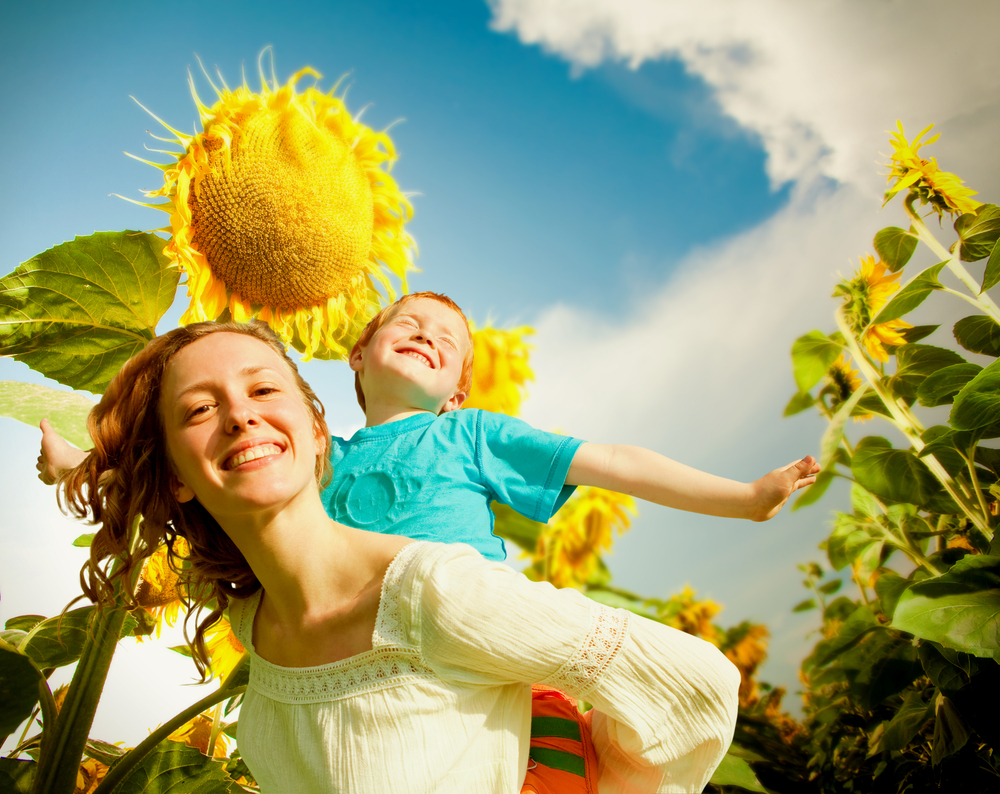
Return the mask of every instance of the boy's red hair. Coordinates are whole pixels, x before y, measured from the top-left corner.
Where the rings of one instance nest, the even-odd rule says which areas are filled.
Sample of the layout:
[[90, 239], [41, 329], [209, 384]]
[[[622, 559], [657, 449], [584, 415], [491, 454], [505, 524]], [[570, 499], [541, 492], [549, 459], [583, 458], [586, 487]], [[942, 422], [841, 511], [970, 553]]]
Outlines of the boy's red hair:
[[[368, 345], [374, 335], [390, 318], [394, 312], [411, 300], [418, 299], [428, 299], [437, 301], [456, 312], [462, 319], [468, 335], [468, 342], [462, 369], [456, 389], [468, 395], [471, 389], [473, 366], [473, 345], [468, 320], [459, 306], [446, 295], [428, 291], [406, 294], [390, 305], [384, 308], [368, 322], [352, 351], [362, 349]], [[366, 403], [360, 380], [360, 374], [355, 372], [355, 386], [358, 402], [364, 412], [366, 410]]]

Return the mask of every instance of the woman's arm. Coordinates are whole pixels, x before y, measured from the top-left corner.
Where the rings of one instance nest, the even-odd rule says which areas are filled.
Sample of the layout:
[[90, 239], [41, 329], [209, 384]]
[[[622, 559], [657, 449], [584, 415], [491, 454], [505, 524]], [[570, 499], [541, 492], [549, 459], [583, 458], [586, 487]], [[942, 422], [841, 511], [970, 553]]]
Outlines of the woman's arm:
[[773, 517], [794, 491], [814, 482], [819, 467], [814, 458], [809, 456], [768, 473], [752, 483], [742, 483], [703, 472], [672, 460], [651, 450], [629, 445], [603, 445], [584, 443], [577, 450], [565, 482], [570, 485], [589, 485], [623, 493], [673, 508], [710, 515], [763, 521]]
[[726, 752], [735, 726], [739, 672], [712, 644], [633, 614], [599, 605], [574, 590], [558, 590], [546, 583], [533, 582], [501, 565], [487, 562], [467, 548], [435, 546], [434, 559], [420, 565], [408, 616], [403, 615], [404, 630], [443, 679], [488, 684], [524, 682], [548, 684], [595, 705], [590, 718], [598, 756], [602, 794], [643, 791], [676, 792], [700, 791]]

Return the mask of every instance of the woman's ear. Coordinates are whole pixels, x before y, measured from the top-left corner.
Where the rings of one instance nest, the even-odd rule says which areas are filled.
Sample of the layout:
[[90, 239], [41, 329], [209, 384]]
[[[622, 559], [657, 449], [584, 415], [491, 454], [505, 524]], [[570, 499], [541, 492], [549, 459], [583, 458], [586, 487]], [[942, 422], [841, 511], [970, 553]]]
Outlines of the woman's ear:
[[195, 499], [195, 494], [193, 490], [178, 479], [175, 475], [171, 475], [171, 489], [175, 499], [179, 503], [185, 503]]
[[314, 422], [314, 439], [316, 446], [316, 456], [326, 455], [328, 450], [329, 439], [323, 430], [319, 422]]

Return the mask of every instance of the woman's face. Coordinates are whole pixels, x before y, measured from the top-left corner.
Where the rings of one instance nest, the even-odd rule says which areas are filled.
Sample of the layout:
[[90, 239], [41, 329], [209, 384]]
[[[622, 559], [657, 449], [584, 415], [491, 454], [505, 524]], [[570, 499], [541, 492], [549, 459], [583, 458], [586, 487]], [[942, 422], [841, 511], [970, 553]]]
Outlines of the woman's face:
[[195, 498], [225, 527], [226, 519], [278, 510], [316, 487], [315, 470], [318, 455], [325, 454], [326, 444], [286, 362], [264, 342], [244, 334], [217, 332], [189, 344], [171, 358], [164, 373], [160, 401], [167, 451], [175, 472], [174, 495], [181, 503]]

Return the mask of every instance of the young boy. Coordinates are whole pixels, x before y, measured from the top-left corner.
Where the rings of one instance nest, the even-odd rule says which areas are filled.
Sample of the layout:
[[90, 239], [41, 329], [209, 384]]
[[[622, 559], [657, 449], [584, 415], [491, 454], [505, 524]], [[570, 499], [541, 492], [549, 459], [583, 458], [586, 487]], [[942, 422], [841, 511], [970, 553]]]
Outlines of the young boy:
[[[406, 295], [379, 313], [365, 329], [350, 356], [358, 400], [366, 416], [366, 425], [348, 440], [332, 437], [330, 454], [334, 473], [322, 496], [330, 517], [350, 526], [426, 540], [469, 543], [489, 559], [505, 560], [504, 542], [493, 534], [492, 500], [507, 504], [533, 520], [547, 522], [578, 485], [599, 486], [673, 508], [706, 514], [763, 521], [773, 517], [794, 491], [813, 482], [819, 467], [811, 455], [773, 471], [748, 485], [704, 473], [637, 446], [601, 445], [538, 430], [518, 419], [477, 409], [459, 411], [469, 392], [472, 373], [472, 341], [467, 321], [459, 306], [442, 294], [423, 292]], [[42, 451], [37, 464], [42, 481], [53, 482], [60, 471], [74, 466], [83, 457], [43, 421]]]

